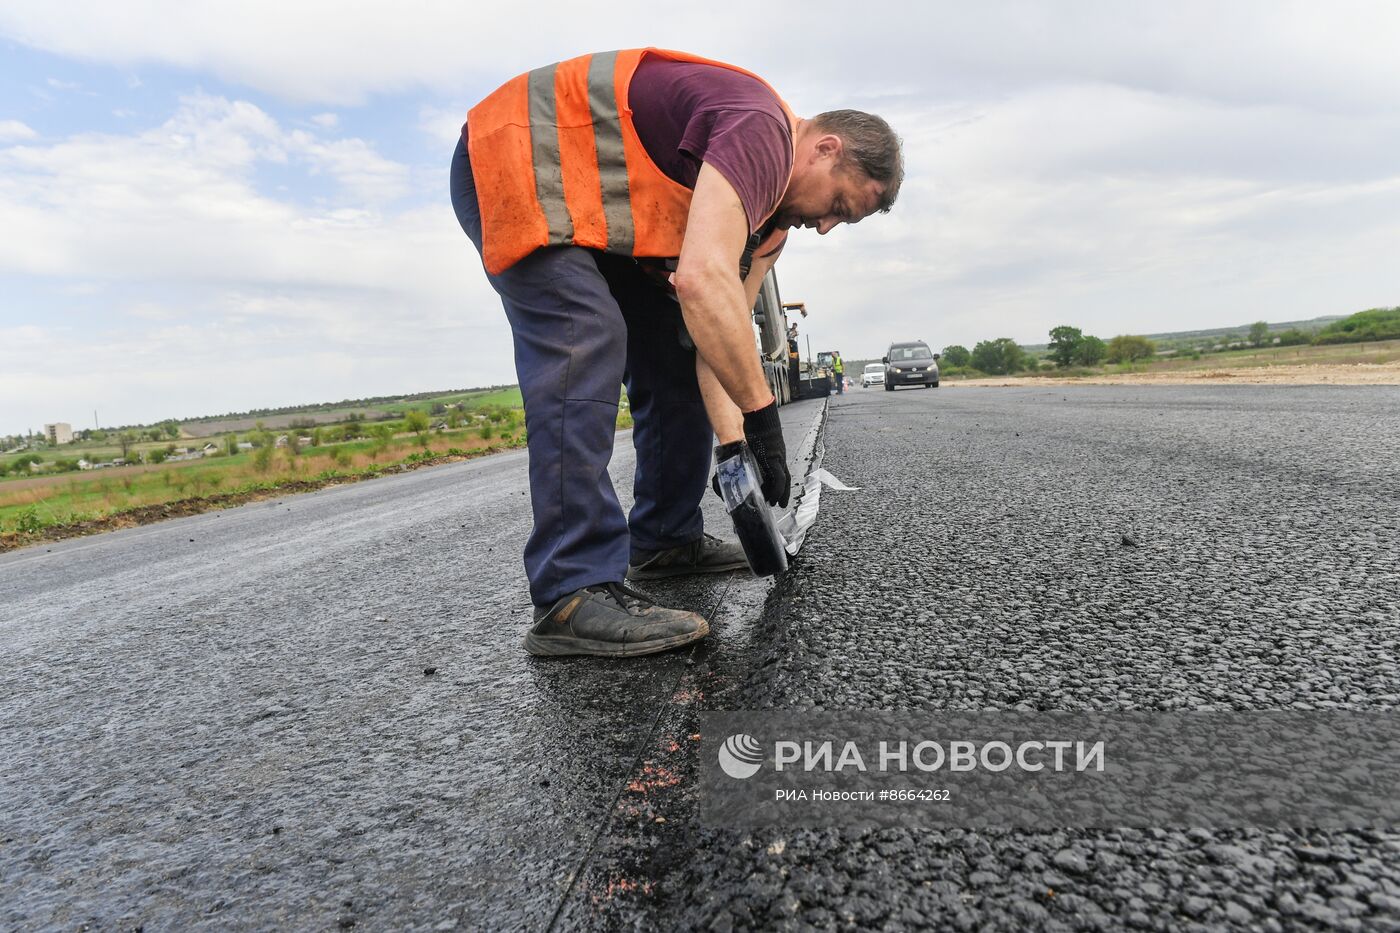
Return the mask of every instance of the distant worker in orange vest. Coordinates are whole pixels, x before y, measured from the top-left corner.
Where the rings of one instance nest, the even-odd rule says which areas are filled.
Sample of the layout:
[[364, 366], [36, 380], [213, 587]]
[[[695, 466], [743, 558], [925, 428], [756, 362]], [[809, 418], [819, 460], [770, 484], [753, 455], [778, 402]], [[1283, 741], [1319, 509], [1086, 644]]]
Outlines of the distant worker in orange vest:
[[[451, 196], [459, 222], [480, 253], [488, 280], [500, 295], [513, 333], [516, 368], [525, 405], [534, 526], [523, 555], [535, 614], [524, 645], [534, 655], [630, 656], [662, 651], [699, 640], [709, 632], [706, 620], [692, 611], [663, 607], [627, 581], [745, 568], [743, 549], [704, 533], [700, 502], [709, 481], [712, 443], [727, 453], [746, 442], [760, 467], [764, 498], [785, 507], [791, 483], [777, 405], [757, 354], [750, 315], [760, 283], [779, 256], [792, 227], [827, 231], [892, 207], [904, 175], [900, 142], [884, 120], [858, 111], [840, 110], [800, 119], [765, 81], [743, 69], [682, 52], [636, 49], [588, 55], [536, 69], [506, 83], [469, 111], [451, 167]], [[622, 384], [634, 419], [634, 506], [625, 518], [608, 475]]]

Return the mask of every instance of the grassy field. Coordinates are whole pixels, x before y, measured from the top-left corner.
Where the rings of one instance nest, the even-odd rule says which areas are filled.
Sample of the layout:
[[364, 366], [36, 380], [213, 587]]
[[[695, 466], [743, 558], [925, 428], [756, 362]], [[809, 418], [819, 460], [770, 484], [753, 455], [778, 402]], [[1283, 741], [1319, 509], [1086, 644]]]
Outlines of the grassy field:
[[[119, 445], [110, 443], [96, 444], [78, 441], [72, 444], [66, 444], [56, 448], [46, 448], [39, 451], [48, 461], [58, 457], [69, 459], [85, 458], [92, 462], [110, 461], [121, 456], [121, 449]], [[146, 441], [131, 445], [132, 457], [144, 456], [147, 452], [166, 448], [170, 442], [166, 441], [158, 442]], [[174, 440], [175, 446], [192, 446], [199, 447], [210, 440], [219, 442], [222, 438], [202, 438], [197, 441], [190, 439]], [[27, 452], [0, 455], [0, 463], [11, 463], [28, 453]], [[8, 476], [0, 476], [0, 483], [12, 478]]]
[[[518, 387], [494, 391], [465, 393], [416, 400], [392, 410], [401, 416], [414, 409], [430, 413], [435, 404], [451, 407], [463, 422], [460, 427], [418, 435], [404, 430], [402, 421], [356, 423], [370, 437], [330, 442], [339, 433], [324, 431], [325, 442], [297, 449], [268, 445], [230, 455], [223, 453], [227, 434], [180, 438], [173, 444], [197, 449], [207, 442], [218, 444], [221, 455], [177, 462], [141, 463], [90, 471], [30, 474], [27, 470], [0, 478], [0, 549], [55, 532], [121, 516], [136, 514], [168, 503], [181, 503], [182, 514], [204, 510], [201, 500], [208, 500], [210, 508], [236, 504], [240, 497], [267, 490], [300, 489], [372, 476], [400, 468], [410, 468], [436, 458], [469, 457], [525, 445], [523, 407]], [[48, 460], [92, 455], [99, 460], [119, 456], [119, 446], [77, 443], [43, 451]], [[168, 441], [134, 444], [131, 454], [165, 448]], [[302, 431], [249, 431], [246, 437], [294, 436]], [[632, 426], [625, 395], [618, 416], [618, 429]], [[430, 418], [434, 425], [446, 417], [440, 412]]]
[[423, 398], [387, 400], [370, 405], [337, 407], [328, 409], [318, 408], [258, 416], [253, 414], [194, 419], [180, 422], [185, 437], [204, 437], [252, 430], [260, 423], [269, 430], [284, 430], [295, 422], [313, 421], [318, 425], [329, 425], [345, 422], [357, 415], [370, 422], [384, 417], [401, 417], [409, 411], [416, 410], [430, 412], [435, 405], [450, 406], [460, 404], [469, 409], [497, 405], [508, 408], [519, 408], [523, 405], [518, 387], [509, 387], [501, 390], [451, 393]]
[[[1290, 346], [1231, 350], [1202, 355], [1198, 360], [1185, 357], [1166, 357], [1130, 364], [1144, 367], [1144, 371], [1166, 371], [1282, 365], [1340, 365], [1389, 363], [1400, 360], [1400, 339], [1367, 343]], [[1104, 371], [1110, 372], [1117, 371], [1117, 367], [1109, 366]]]
[[[268, 421], [304, 421], [314, 415], [347, 414], [352, 410], [324, 408], [281, 413], [274, 419], [248, 418], [246, 430], [230, 431], [231, 418], [186, 422], [181, 438], [132, 443], [127, 454], [129, 465], [96, 470], [50, 472], [57, 459], [107, 462], [122, 456], [120, 444], [83, 441], [37, 450], [46, 470], [36, 473], [22, 467], [0, 477], [0, 534], [32, 533], [47, 528], [73, 525], [160, 504], [305, 483], [312, 477], [372, 475], [390, 464], [414, 463], [431, 456], [470, 456], [523, 443], [523, 407], [518, 387], [455, 393], [412, 399], [385, 406], [376, 417], [424, 411], [432, 424], [459, 418], [462, 424], [442, 432], [408, 433], [402, 421], [356, 420], [352, 424], [367, 437], [342, 441], [336, 424], [321, 422], [315, 432], [275, 426]], [[208, 443], [216, 444], [221, 455], [177, 462], [155, 463], [151, 454], [173, 447], [198, 450]], [[323, 443], [295, 448], [272, 446], [271, 440], [280, 434], [318, 436]], [[228, 437], [258, 443], [262, 449], [227, 454]], [[26, 451], [0, 457], [6, 466], [31, 453]]]
[[[1106, 364], [1096, 367], [1044, 368], [1014, 373], [1017, 378], [1048, 378], [1085, 377], [1127, 374], [1157, 374], [1186, 373], [1285, 366], [1337, 366], [1390, 364], [1400, 361], [1400, 339], [1364, 343], [1248, 348], [1200, 354], [1196, 359], [1189, 355], [1156, 357], [1118, 364]], [[943, 379], [952, 381], [983, 378], [984, 374], [975, 370], [953, 371], [944, 367]]]
[[[366, 410], [346, 408], [327, 411], [285, 413], [265, 418], [205, 419], [182, 422], [182, 436], [173, 440], [143, 441], [131, 445], [129, 460], [145, 459], [146, 454], [169, 446], [199, 448], [208, 442], [221, 446], [230, 433], [243, 440], [260, 425], [276, 434], [286, 433], [291, 422], [318, 418], [317, 426], [327, 427], [348, 422], [350, 414]], [[392, 412], [399, 418], [414, 410], [430, 413], [435, 405], [449, 407], [461, 404], [467, 413], [495, 408], [523, 411], [523, 403], [518, 386], [494, 391], [456, 393], [411, 401], [374, 410], [375, 417], [383, 417]], [[83, 458], [93, 462], [108, 461], [121, 457], [121, 446], [109, 439], [118, 431], [108, 430], [109, 442], [95, 443], [81, 440], [55, 448], [46, 448], [40, 451], [46, 460]], [[26, 455], [28, 451], [0, 455], [0, 464], [8, 464]], [[374, 424], [374, 418], [366, 418], [364, 424]], [[0, 475], [0, 484], [11, 477]]]
[[483, 439], [475, 428], [427, 435], [426, 447], [413, 435], [398, 437], [391, 441], [363, 440], [311, 448], [293, 454], [290, 447], [272, 448], [272, 454], [260, 462], [257, 451], [170, 464], [146, 465], [27, 478], [0, 484], [0, 531], [34, 530], [41, 527], [74, 523], [140, 507], [213, 494], [233, 492], [252, 487], [302, 481], [330, 472], [347, 474], [403, 461], [411, 455], [442, 455], [450, 452], [476, 453], [492, 447], [515, 446], [518, 440]]
[[455, 404], [456, 400], [472, 406], [485, 406], [496, 405], [508, 408], [523, 408], [523, 401], [519, 387], [511, 387], [494, 392], [458, 398], [449, 402], [447, 397], [441, 400], [446, 404]]

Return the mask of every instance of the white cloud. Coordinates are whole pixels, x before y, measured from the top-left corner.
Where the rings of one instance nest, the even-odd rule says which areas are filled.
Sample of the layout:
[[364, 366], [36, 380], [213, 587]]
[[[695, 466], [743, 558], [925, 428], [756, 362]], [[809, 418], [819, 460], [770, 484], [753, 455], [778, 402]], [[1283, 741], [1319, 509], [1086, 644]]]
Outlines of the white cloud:
[[[850, 359], [878, 353], [887, 340], [914, 335], [939, 345], [1004, 335], [1040, 343], [1050, 327], [1066, 322], [1103, 335], [1310, 317], [1400, 301], [1391, 245], [1400, 241], [1399, 74], [1392, 51], [1400, 13], [1395, 3], [1186, 2], [1148, 7], [1082, 2], [926, 3], [860, 16], [845, 2], [712, 4], [655, 15], [655, 3], [612, 3], [606, 16], [575, 3], [532, 6], [526, 40], [518, 9], [412, 0], [393, 9], [326, 3], [132, 3], [10, 4], [0, 10], [0, 36], [127, 74], [144, 67], [172, 67], [310, 106], [311, 116], [279, 118], [276, 106], [192, 94], [163, 125], [128, 135], [79, 134], [44, 145], [25, 123], [0, 121], [0, 211], [7, 220], [0, 272], [19, 281], [78, 282], [112, 292], [111, 328], [86, 331], [64, 305], [45, 310], [42, 335], [26, 335], [30, 350], [69, 354], [73, 379], [52, 382], [0, 332], [0, 426], [14, 419], [9, 402], [42, 389], [80, 411], [108, 395], [147, 418], [166, 416], [174, 372], [191, 377], [177, 399], [193, 411], [513, 379], [508, 330], [443, 194], [443, 163], [469, 105], [511, 74], [586, 50], [648, 44], [686, 48], [751, 67], [768, 77], [802, 114], [848, 105], [881, 111], [905, 138], [909, 177], [895, 210], [824, 239], [797, 233], [779, 269], [785, 297], [808, 300], [815, 345], [840, 347]], [[394, 93], [421, 133], [384, 142], [342, 134], [342, 108]], [[26, 78], [42, 94], [43, 74]]]
[[79, 0], [62, 4], [30, 2], [0, 8], [0, 33], [29, 45], [83, 60], [123, 65], [155, 64], [211, 72], [223, 79], [296, 100], [356, 104], [370, 95], [421, 87], [457, 92], [587, 50], [645, 45], [685, 48], [755, 67], [787, 90], [801, 107], [823, 109], [827, 99], [900, 92], [954, 99], [1061, 82], [1096, 82], [1238, 102], [1299, 101], [1318, 108], [1383, 109], [1400, 96], [1400, 75], [1392, 56], [1400, 8], [1386, 1], [1317, 3], [1246, 0], [1225, 5], [1205, 0], [1127, 7], [1086, 0], [1048, 5], [1034, 0], [972, 5], [947, 0], [886, 8], [878, 15], [860, 15], [844, 2], [710, 3], [700, 8], [677, 7], [659, 20], [654, 2], [616, 0], [602, 16], [595, 6], [539, 2], [523, 17], [518, 7], [408, 0], [389, 7], [309, 0], [292, 4], [262, 0], [241, 3]]
[[464, 108], [447, 108], [429, 105], [424, 105], [419, 108], [418, 126], [430, 143], [444, 152], [450, 152], [460, 138], [462, 127], [465, 122], [466, 112]]
[[9, 142], [33, 139], [37, 138], [37, 132], [22, 122], [15, 120], [2, 120], [0, 124], [0, 142]]
[[820, 243], [809, 233], [796, 235], [780, 267], [785, 296], [807, 300], [814, 316], [808, 330], [853, 356], [877, 355], [884, 342], [914, 335], [941, 346], [1007, 335], [1027, 343], [1045, 342], [1048, 328], [1066, 322], [1103, 335], [1241, 324], [1254, 319], [1287, 320], [1342, 313], [1400, 300], [1400, 277], [1388, 255], [1400, 236], [1400, 167], [1385, 155], [1400, 147], [1400, 116], [1319, 114], [1271, 105], [1232, 104], [1096, 85], [1028, 89], [997, 100], [890, 115], [897, 126], [908, 126], [905, 156], [913, 169], [894, 212], [836, 232]]
[[[84, 282], [43, 316], [51, 323], [7, 328], [0, 338], [0, 422], [17, 428], [47, 412], [101, 408], [105, 417], [131, 421], [307, 399], [405, 391], [405, 384], [447, 387], [513, 381], [508, 331], [501, 325], [498, 300], [480, 277], [478, 258], [445, 205], [392, 207], [408, 173], [357, 139], [318, 140], [300, 131], [287, 131], [265, 112], [247, 103], [196, 95], [163, 125], [135, 135], [81, 134], [51, 145], [0, 149], [0, 213], [7, 217], [7, 249], [0, 253], [0, 273], [14, 281]], [[256, 172], [263, 166], [301, 165], [336, 181], [336, 193], [324, 203], [305, 204], [276, 199], [257, 189]], [[92, 289], [111, 296], [97, 327], [80, 325], [81, 308], [104, 304]], [[64, 360], [62, 379], [48, 377], [55, 359]]]

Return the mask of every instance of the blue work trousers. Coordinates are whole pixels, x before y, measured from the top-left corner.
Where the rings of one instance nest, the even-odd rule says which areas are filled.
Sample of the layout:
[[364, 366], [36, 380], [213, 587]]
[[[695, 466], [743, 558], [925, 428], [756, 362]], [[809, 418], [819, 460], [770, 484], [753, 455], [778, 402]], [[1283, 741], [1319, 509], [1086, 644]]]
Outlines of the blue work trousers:
[[[708, 485], [713, 437], [695, 376], [695, 350], [683, 345], [679, 304], [631, 260], [582, 247], [543, 247], [499, 274], [486, 276], [500, 296], [513, 334], [515, 365], [525, 405], [533, 527], [523, 555], [533, 603], [546, 606], [580, 587], [623, 580], [630, 557], [639, 551], [657, 551], [693, 542], [704, 534], [699, 502]], [[631, 409], [636, 460], [633, 509], [625, 520], [609, 475], [621, 389], [625, 383]], [[451, 197], [459, 223], [480, 252], [482, 245], [481, 216], [466, 146], [459, 142], [451, 167]]]

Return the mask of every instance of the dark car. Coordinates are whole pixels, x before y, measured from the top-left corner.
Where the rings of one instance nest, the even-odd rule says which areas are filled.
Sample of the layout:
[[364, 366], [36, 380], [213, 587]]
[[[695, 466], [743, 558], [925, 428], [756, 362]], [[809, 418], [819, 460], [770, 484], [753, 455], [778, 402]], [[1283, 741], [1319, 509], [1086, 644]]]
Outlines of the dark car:
[[933, 353], [926, 343], [920, 341], [892, 343], [882, 361], [885, 365], [885, 378], [884, 383], [886, 391], [892, 391], [899, 386], [916, 385], [935, 388], [939, 386], [938, 354]]

